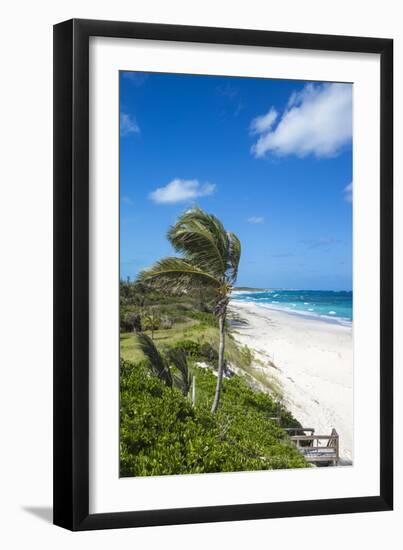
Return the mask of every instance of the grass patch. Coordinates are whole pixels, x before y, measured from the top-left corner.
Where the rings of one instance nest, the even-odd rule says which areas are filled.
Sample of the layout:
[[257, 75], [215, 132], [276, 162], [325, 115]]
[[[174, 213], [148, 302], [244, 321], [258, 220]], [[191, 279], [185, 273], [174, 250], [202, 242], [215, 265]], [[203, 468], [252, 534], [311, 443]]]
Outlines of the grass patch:
[[[199, 345], [208, 344], [215, 349], [218, 349], [219, 339], [219, 332], [217, 327], [191, 319], [185, 322], [177, 323], [170, 329], [154, 331], [154, 342], [158, 349], [163, 352], [185, 340], [190, 340]], [[231, 335], [227, 333], [225, 355], [227, 361], [245, 370], [250, 367], [253, 357], [252, 353], [247, 346], [240, 347]], [[136, 334], [132, 332], [130, 333], [120, 333], [120, 353], [122, 359], [135, 362], [141, 360], [143, 356], [138, 348]], [[145, 331], [145, 333], [151, 336], [151, 331]]]

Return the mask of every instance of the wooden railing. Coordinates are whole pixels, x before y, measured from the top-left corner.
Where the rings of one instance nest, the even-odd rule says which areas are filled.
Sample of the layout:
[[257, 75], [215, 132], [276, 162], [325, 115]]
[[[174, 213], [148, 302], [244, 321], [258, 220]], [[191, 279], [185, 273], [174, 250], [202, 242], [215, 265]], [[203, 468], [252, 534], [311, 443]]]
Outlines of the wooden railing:
[[310, 432], [311, 435], [313, 435], [315, 430], [314, 428], [286, 428], [284, 429], [290, 436], [295, 435], [305, 435], [301, 432], [304, 432], [306, 436], [306, 432]]
[[[318, 435], [314, 434], [314, 429], [310, 428], [289, 428], [285, 430], [290, 436], [292, 442], [305, 457], [308, 462], [314, 463], [319, 462], [326, 463], [331, 463], [334, 465], [338, 465], [340, 459], [339, 454], [339, 436], [336, 430], [332, 429], [331, 435]], [[323, 445], [322, 441], [327, 441], [327, 445]], [[307, 436], [306, 432], [311, 432]], [[303, 432], [305, 435], [301, 435]]]

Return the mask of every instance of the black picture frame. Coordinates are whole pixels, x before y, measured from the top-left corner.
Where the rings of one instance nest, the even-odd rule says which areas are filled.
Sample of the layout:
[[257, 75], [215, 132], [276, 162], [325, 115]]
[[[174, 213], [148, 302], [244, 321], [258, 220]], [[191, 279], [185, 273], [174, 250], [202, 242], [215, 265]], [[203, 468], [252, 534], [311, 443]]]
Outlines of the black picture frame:
[[[84, 530], [224, 521], [391, 510], [393, 505], [393, 227], [393, 43], [392, 39], [319, 35], [223, 28], [215, 28], [73, 19], [54, 26], [54, 524], [72, 530]], [[380, 493], [369, 497], [248, 504], [94, 514], [89, 513], [89, 181], [89, 38], [93, 36], [301, 49], [352, 52], [375, 53], [381, 56], [380, 191], [381, 236], [380, 391]]]

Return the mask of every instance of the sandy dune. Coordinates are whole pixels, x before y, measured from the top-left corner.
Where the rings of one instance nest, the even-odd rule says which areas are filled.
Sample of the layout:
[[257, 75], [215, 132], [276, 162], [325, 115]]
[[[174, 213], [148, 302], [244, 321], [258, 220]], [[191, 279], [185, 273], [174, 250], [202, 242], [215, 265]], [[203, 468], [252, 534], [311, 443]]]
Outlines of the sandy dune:
[[[232, 301], [229, 308], [247, 322], [234, 325], [234, 337], [254, 350], [263, 367], [281, 386], [284, 396], [284, 404], [300, 422], [303, 426], [315, 428], [316, 434], [330, 434], [332, 428], [336, 428], [340, 436], [340, 454], [344, 463], [351, 463], [353, 451], [353, 363], [352, 328], [275, 310], [251, 303]], [[268, 365], [269, 361], [273, 362], [275, 367]]]

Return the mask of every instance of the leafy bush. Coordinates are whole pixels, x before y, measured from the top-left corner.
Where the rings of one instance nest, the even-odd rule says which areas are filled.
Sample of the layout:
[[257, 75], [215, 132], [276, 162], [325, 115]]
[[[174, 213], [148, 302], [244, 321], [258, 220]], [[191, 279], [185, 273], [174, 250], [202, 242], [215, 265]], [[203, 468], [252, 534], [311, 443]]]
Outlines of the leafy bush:
[[163, 329], [171, 329], [173, 325], [173, 320], [169, 317], [165, 315], [164, 314], [161, 318], [161, 323], [160, 328]]
[[184, 351], [188, 357], [195, 359], [200, 357], [201, 353], [201, 347], [200, 343], [192, 340], [185, 339], [177, 342], [171, 347], [174, 349], [179, 349]]
[[218, 353], [216, 349], [208, 342], [203, 342], [200, 346], [200, 356], [205, 359], [212, 364], [216, 364], [218, 360]]
[[194, 369], [197, 390], [195, 407], [175, 388], [168, 388], [158, 378], [151, 376], [145, 360], [134, 364], [121, 360], [120, 375], [121, 392], [120, 407], [120, 476], [138, 476], [273, 469], [278, 468], [296, 468], [308, 466], [303, 457], [290, 443], [284, 432], [269, 418], [274, 415], [277, 406], [267, 394], [253, 392], [239, 376], [225, 381], [220, 407], [216, 415], [211, 415], [209, 410], [215, 386], [215, 376], [208, 370]]
[[121, 316], [120, 325], [121, 330], [125, 332], [140, 331], [142, 330], [141, 317], [139, 313], [130, 311]]
[[188, 339], [184, 339], [179, 341], [172, 346], [173, 349], [179, 349], [185, 352], [188, 357], [195, 360], [205, 360], [213, 365], [217, 362], [218, 358], [218, 353], [216, 349], [208, 342], [202, 342], [200, 343], [196, 341]]

